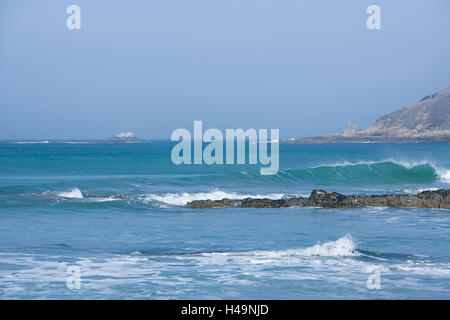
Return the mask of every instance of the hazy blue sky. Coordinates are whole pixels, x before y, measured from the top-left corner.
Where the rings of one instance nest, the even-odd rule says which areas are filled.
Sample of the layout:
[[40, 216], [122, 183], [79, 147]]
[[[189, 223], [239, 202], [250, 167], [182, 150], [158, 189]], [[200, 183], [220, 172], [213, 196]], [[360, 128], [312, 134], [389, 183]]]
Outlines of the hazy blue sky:
[[[109, 1], [103, 0], [40, 1], [1, 0], [0, 5], [0, 139], [51, 138], [97, 138], [110, 137], [121, 131], [129, 130], [144, 138], [169, 138], [174, 129], [182, 127], [192, 130], [193, 120], [204, 120], [204, 127], [229, 128], [279, 128], [282, 138], [309, 136], [344, 130], [348, 119], [366, 128], [379, 116], [414, 102], [426, 95], [450, 86], [450, 0], [417, 1], [345, 0], [310, 1], [292, 0], [134, 0]], [[381, 6], [382, 30], [370, 32], [366, 27], [366, 9], [371, 3]], [[66, 9], [72, 3], [81, 7], [81, 30], [67, 30], [66, 25]]]

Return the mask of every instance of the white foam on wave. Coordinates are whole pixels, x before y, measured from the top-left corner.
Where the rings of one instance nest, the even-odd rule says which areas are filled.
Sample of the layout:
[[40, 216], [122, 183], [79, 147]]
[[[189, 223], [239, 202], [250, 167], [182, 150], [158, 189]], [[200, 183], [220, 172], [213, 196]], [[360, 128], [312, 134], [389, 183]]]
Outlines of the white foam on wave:
[[314, 245], [305, 249], [300, 249], [294, 250], [298, 255], [309, 256], [324, 256], [329, 257], [352, 256], [358, 256], [359, 254], [356, 249], [357, 245], [350, 234], [348, 234], [337, 240]]
[[437, 276], [450, 277], [450, 263], [433, 263], [426, 261], [407, 261], [406, 263], [400, 264], [393, 267], [394, 270], [402, 271], [404, 272], [430, 276]]
[[449, 183], [450, 183], [450, 170], [438, 169], [437, 168], [437, 173], [439, 176], [442, 182]]
[[80, 189], [75, 187], [68, 191], [46, 191], [41, 195], [45, 197], [43, 198], [51, 199], [59, 201], [70, 201], [94, 203], [97, 202], [105, 202], [122, 200], [122, 197], [110, 196], [84, 196]]
[[12, 143], [19, 144], [43, 144], [41, 143], [47, 144], [51, 142], [49, 140], [45, 140], [43, 141], [17, 141]]
[[305, 248], [301, 248], [281, 250], [267, 250], [253, 251], [238, 253], [234, 252], [216, 253], [205, 253], [204, 255], [216, 255], [232, 256], [239, 255], [259, 257], [270, 258], [295, 257], [295, 256], [302, 257], [346, 257], [359, 256], [360, 254], [356, 249], [357, 245], [350, 234], [348, 234], [334, 241], [331, 241]]
[[59, 192], [56, 194], [60, 197], [66, 198], [83, 199], [83, 195], [79, 188], [73, 188], [72, 190], [65, 192]]
[[436, 168], [433, 162], [426, 160], [415, 161], [411, 160], [406, 161], [404, 160], [398, 160], [391, 158], [375, 161], [358, 161], [354, 162], [346, 161], [329, 164], [322, 164], [311, 168], [332, 167], [344, 167], [351, 166], [366, 165], [370, 165], [388, 163], [393, 163], [408, 169], [423, 165], [428, 165], [432, 167], [432, 168]]
[[408, 194], [415, 195], [420, 193], [424, 191], [435, 191], [439, 189], [434, 187], [429, 187], [427, 188], [409, 189], [403, 189], [403, 193], [404, 192]]
[[398, 160], [389, 158], [384, 160], [374, 161], [363, 161], [351, 162], [347, 161], [330, 164], [324, 164], [320, 165], [310, 168], [311, 169], [321, 168], [326, 167], [339, 168], [355, 166], [362, 165], [366, 165], [370, 167], [371, 165], [391, 163], [401, 166], [407, 169], [412, 169], [419, 166], [423, 166], [427, 165], [434, 169], [441, 182], [450, 183], [450, 170], [437, 166], [433, 161], [425, 160], [416, 161], [412, 160]]
[[121, 200], [120, 198], [116, 198], [109, 196], [105, 197], [94, 197], [82, 198], [85, 200], [82, 202], [97, 202], [101, 203], [102, 202], [117, 201]]
[[189, 193], [185, 192], [179, 193], [168, 193], [160, 195], [156, 194], [151, 194], [145, 195], [144, 202], [157, 201], [172, 205], [183, 206], [192, 201], [199, 200], [221, 200], [226, 198], [231, 199], [242, 199], [250, 197], [253, 198], [268, 198], [274, 200], [283, 198], [284, 194], [277, 193], [265, 194], [243, 194], [231, 192], [226, 192], [218, 190], [209, 192]]

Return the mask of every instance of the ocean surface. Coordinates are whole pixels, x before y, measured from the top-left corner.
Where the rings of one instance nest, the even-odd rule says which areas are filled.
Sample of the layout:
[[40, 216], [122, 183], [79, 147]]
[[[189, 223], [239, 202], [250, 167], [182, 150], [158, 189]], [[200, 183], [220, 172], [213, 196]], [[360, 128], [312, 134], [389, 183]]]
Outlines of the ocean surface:
[[0, 143], [0, 299], [315, 299], [450, 299], [450, 210], [378, 207], [350, 209], [287, 208], [276, 209], [220, 208], [195, 210], [183, 207], [190, 200], [255, 197], [280, 198], [296, 196], [308, 196], [313, 189], [321, 188], [346, 194], [415, 194], [425, 189], [450, 188], [450, 144], [378, 144], [280, 145], [280, 171], [274, 176], [259, 175], [260, 165], [173, 165], [170, 159], [171, 142], [157, 141], [138, 144]]

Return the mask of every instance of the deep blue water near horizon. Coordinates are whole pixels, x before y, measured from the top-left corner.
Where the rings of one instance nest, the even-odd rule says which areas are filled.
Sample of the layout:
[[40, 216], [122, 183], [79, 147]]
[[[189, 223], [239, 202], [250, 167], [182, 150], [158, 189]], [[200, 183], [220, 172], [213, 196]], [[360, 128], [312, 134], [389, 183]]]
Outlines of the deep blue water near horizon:
[[[349, 194], [417, 193], [425, 189], [450, 188], [450, 144], [372, 144], [280, 145], [280, 171], [274, 176], [259, 175], [260, 165], [173, 165], [170, 159], [171, 142], [158, 141], [150, 143], [126, 144], [62, 144], [42, 143], [18, 144], [0, 143], [0, 299], [9, 299], [327, 299], [410, 299], [415, 298], [450, 299], [450, 210], [437, 209], [389, 208], [327, 209], [307, 208], [261, 209], [237, 208], [219, 208], [196, 210], [183, 207], [190, 200], [255, 197], [278, 198], [307, 195], [317, 188]], [[68, 267], [80, 267], [81, 289], [70, 290], [66, 285]], [[380, 289], [368, 289], [366, 282], [374, 269], [380, 271]]]

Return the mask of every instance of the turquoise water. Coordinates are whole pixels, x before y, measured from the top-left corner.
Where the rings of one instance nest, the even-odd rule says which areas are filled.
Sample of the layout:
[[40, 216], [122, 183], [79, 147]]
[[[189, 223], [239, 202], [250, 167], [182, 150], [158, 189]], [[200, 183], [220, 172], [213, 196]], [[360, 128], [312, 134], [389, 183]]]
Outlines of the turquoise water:
[[[154, 142], [137, 144], [18, 144], [0, 143], [0, 298], [25, 299], [50, 298], [75, 299], [83, 298], [154, 299], [226, 298], [233, 299], [370, 298], [450, 298], [450, 211], [441, 209], [381, 208], [337, 209], [299, 208], [267, 209], [223, 208], [196, 210], [185, 208], [184, 204], [191, 200], [254, 197], [282, 198], [299, 195], [306, 196], [315, 188], [350, 194], [416, 193], [423, 189], [450, 188], [450, 149], [448, 144], [374, 144], [280, 145], [280, 172], [274, 176], [260, 176], [259, 165], [174, 166], [170, 160], [171, 142]], [[77, 267], [80, 272], [80, 289], [68, 289], [68, 267]], [[369, 290], [366, 280], [375, 273], [378, 269], [380, 286]]]

